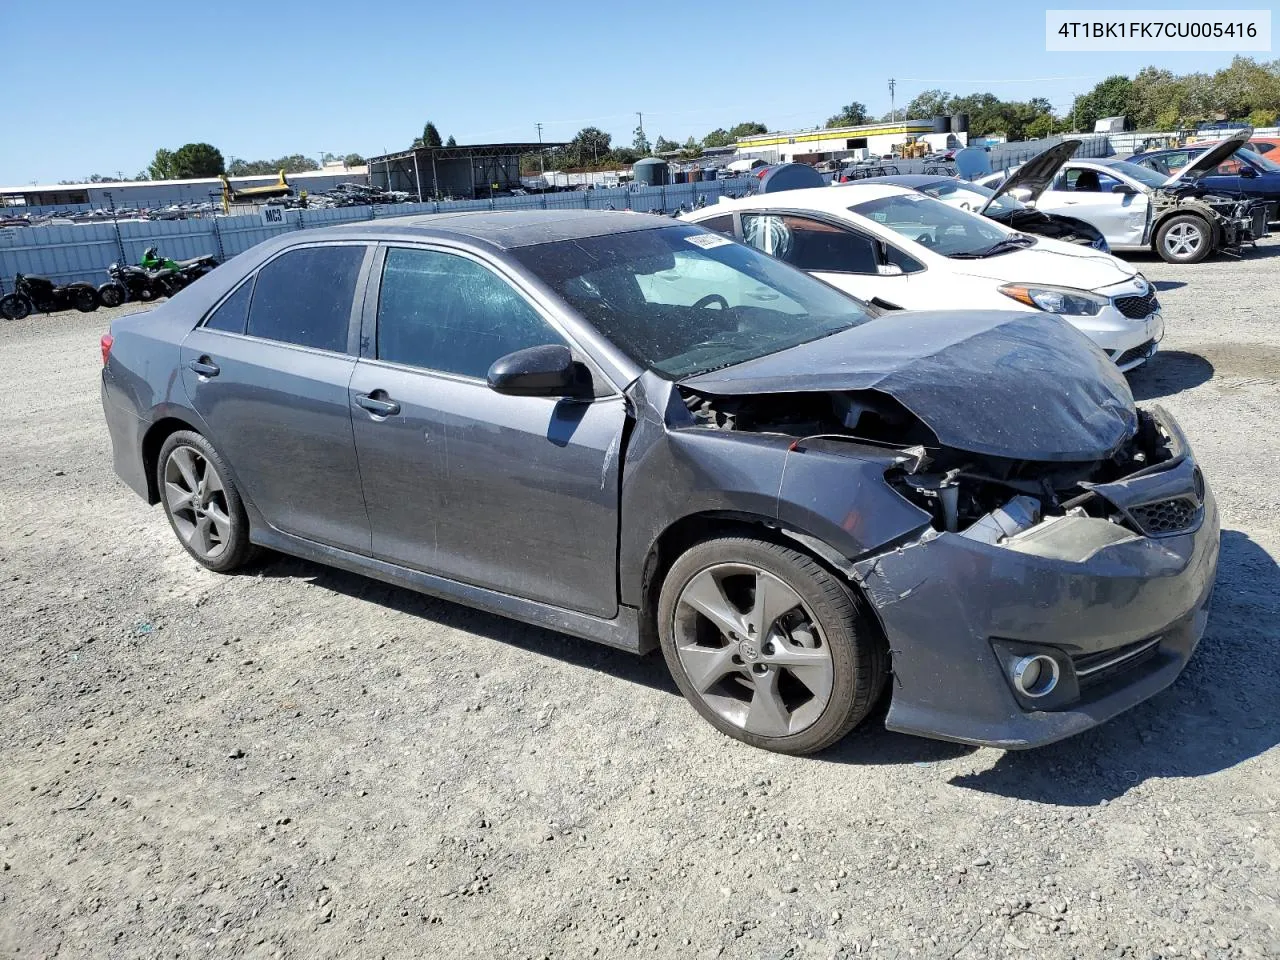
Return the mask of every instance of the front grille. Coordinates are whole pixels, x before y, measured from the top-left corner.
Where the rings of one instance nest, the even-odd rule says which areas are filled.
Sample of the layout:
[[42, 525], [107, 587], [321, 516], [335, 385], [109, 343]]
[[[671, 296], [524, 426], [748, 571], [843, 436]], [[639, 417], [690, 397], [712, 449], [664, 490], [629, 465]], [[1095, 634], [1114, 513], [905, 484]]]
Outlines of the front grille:
[[1148, 358], [1153, 353], [1156, 341], [1151, 340], [1123, 352], [1114, 358], [1114, 363], [1118, 366], [1122, 366], [1136, 360]]
[[1155, 657], [1158, 653], [1160, 637], [1141, 640], [1121, 647], [1071, 658], [1081, 690], [1107, 681], [1122, 673], [1127, 672]]
[[1174, 497], [1166, 500], [1130, 507], [1128, 512], [1144, 533], [1149, 536], [1159, 536], [1178, 532], [1186, 529], [1194, 522], [1198, 509], [1197, 503], [1191, 497]]
[[1124, 296], [1115, 298], [1114, 303], [1117, 309], [1126, 317], [1132, 319], [1142, 319], [1150, 315], [1159, 309], [1159, 303], [1154, 290], [1143, 296]]

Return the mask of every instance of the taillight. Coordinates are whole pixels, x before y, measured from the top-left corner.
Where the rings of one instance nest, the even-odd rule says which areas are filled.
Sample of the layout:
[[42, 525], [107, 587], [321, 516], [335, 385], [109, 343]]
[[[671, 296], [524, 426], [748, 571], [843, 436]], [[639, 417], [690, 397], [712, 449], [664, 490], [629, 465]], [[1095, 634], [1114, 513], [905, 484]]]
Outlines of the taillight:
[[113, 336], [109, 333], [102, 335], [100, 340], [100, 344], [103, 366], [107, 365], [114, 340]]

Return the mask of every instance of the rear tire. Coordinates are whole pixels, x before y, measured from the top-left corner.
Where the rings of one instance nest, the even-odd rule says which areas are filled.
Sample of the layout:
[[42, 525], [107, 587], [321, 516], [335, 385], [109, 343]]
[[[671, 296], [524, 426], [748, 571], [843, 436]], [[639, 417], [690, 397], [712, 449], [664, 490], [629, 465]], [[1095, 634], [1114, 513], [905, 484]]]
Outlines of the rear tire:
[[76, 310], [85, 313], [96, 311], [99, 307], [98, 290], [87, 284], [82, 287], [77, 287], [72, 294], [72, 303]]
[[859, 610], [859, 599], [850, 586], [807, 555], [782, 545], [743, 536], [703, 540], [678, 557], [663, 582], [658, 605], [658, 631], [665, 660], [679, 688], [701, 716], [726, 735], [757, 747], [788, 754], [806, 754], [820, 750], [841, 739], [870, 713], [884, 685], [888, 667], [887, 649], [875, 626]]
[[26, 318], [32, 312], [32, 304], [28, 298], [20, 294], [15, 293], [0, 297], [0, 316], [8, 320], [20, 320]]
[[1155, 243], [1156, 251], [1167, 263], [1192, 264], [1201, 262], [1213, 252], [1214, 244], [1213, 232], [1209, 224], [1201, 217], [1191, 214], [1179, 214], [1166, 219], [1157, 230]]
[[156, 474], [157, 490], [174, 533], [187, 551], [198, 563], [215, 572], [228, 573], [248, 562], [256, 551], [249, 539], [249, 521], [241, 498], [224, 461], [207, 439], [192, 431], [177, 431], [167, 438], [157, 459]]

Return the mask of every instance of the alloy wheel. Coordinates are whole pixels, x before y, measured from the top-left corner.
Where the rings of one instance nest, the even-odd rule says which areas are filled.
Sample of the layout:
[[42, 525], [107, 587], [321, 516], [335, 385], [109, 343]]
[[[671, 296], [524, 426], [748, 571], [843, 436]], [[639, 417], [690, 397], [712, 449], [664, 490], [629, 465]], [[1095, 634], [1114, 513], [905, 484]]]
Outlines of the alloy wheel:
[[194, 553], [206, 560], [215, 560], [225, 551], [232, 535], [232, 519], [223, 482], [214, 465], [198, 450], [190, 446], [176, 446], [169, 455], [164, 468], [164, 498], [178, 535]]
[[830, 651], [813, 615], [797, 592], [780, 578], [750, 563], [727, 563], [707, 567], [693, 576], [681, 591], [674, 612], [674, 645], [684, 672], [700, 699], [721, 718], [755, 736], [780, 737], [797, 734], [819, 720], [831, 697], [835, 674]]
[[1188, 223], [1180, 223], [1170, 227], [1165, 236], [1165, 246], [1168, 253], [1172, 256], [1180, 259], [1192, 256], [1200, 249], [1204, 238], [1201, 230]]

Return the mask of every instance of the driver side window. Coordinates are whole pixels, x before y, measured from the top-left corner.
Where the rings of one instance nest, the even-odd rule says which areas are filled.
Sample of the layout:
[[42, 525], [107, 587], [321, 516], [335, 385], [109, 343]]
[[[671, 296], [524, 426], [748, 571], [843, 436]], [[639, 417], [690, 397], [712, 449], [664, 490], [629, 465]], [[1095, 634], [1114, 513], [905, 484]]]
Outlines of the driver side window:
[[869, 274], [877, 273], [878, 259], [873, 240], [852, 230], [814, 219], [790, 215], [743, 213], [742, 218], [743, 237], [747, 244], [806, 271]]

